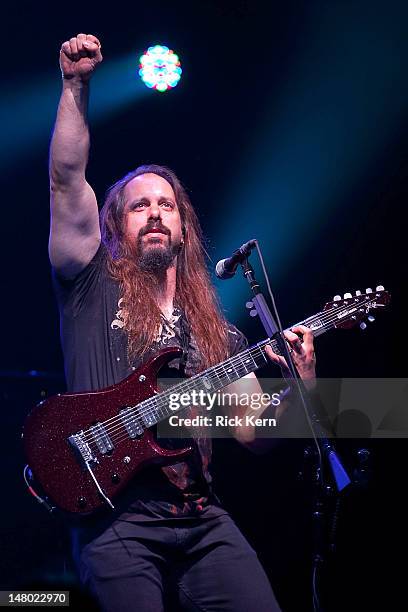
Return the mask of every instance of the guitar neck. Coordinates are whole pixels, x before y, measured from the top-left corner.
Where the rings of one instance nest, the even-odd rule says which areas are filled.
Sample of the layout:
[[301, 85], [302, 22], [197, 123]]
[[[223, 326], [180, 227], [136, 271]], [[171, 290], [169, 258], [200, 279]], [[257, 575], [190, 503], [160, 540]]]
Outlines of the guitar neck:
[[[208, 391], [215, 392], [249, 374], [270, 363], [265, 353], [265, 346], [270, 343], [275, 353], [280, 354], [278, 343], [275, 339], [265, 339], [221, 363], [185, 381], [181, 384], [187, 386], [191, 385], [191, 389], [208, 389]], [[335, 326], [337, 319], [333, 320], [333, 317], [323, 312], [319, 313], [289, 327], [284, 331], [288, 331], [297, 325], [304, 325], [310, 328], [314, 336], [319, 336]]]
[[[176, 412], [169, 407], [171, 395], [181, 397], [183, 393], [191, 397], [196, 393], [203, 392], [213, 394], [232, 383], [270, 363], [264, 350], [266, 345], [270, 344], [275, 352], [280, 354], [277, 341], [273, 339], [266, 339], [253, 346], [216, 365], [197, 375], [182, 381], [169, 389], [144, 401], [137, 407], [139, 414], [143, 414], [142, 420], [146, 427], [150, 427], [165, 419]], [[334, 327], [335, 323], [327, 313], [321, 312], [296, 324], [309, 326], [315, 337]], [[288, 330], [295, 326], [293, 324]]]

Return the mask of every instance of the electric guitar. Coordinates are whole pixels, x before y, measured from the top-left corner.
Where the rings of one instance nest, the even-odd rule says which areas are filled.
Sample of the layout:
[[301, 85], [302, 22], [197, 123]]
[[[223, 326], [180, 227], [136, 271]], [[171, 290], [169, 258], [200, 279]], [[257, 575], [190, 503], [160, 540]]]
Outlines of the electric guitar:
[[[212, 367], [160, 393], [157, 387], [157, 379], [160, 369], [171, 360], [181, 355], [181, 350], [175, 347], [163, 349], [123, 381], [99, 391], [59, 394], [43, 401], [34, 408], [26, 419], [22, 436], [28, 463], [36, 481], [40, 484], [46, 495], [56, 506], [67, 512], [86, 515], [104, 507], [114, 507], [112, 499], [123, 490], [136, 473], [144, 467], [155, 463], [163, 466], [182, 461], [193, 451], [191, 446], [175, 450], [161, 448], [150, 429], [176, 412], [170, 406], [170, 395], [195, 391], [215, 392], [270, 362], [263, 349], [268, 342], [279, 353], [276, 340], [266, 339], [217, 365]], [[325, 305], [322, 311], [298, 323], [309, 327], [316, 337], [333, 328], [350, 328], [357, 324], [363, 329], [367, 326], [363, 319], [373, 320], [372, 311], [386, 307], [390, 301], [390, 294], [380, 285], [375, 292], [368, 288], [365, 294], [357, 291], [355, 297], [347, 292], [342, 300], [339, 295]]]

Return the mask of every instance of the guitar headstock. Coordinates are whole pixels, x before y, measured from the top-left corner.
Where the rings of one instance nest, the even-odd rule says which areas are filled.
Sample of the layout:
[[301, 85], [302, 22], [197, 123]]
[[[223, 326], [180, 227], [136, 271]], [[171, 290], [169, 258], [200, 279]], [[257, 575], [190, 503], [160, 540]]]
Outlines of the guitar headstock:
[[384, 286], [378, 285], [374, 292], [371, 288], [367, 288], [365, 292], [357, 291], [354, 296], [350, 293], [345, 293], [342, 299], [340, 295], [336, 295], [332, 301], [325, 304], [323, 310], [326, 316], [330, 313], [331, 321], [336, 328], [348, 329], [360, 323], [360, 328], [364, 330], [367, 326], [365, 319], [372, 323], [375, 319], [371, 311], [385, 308], [390, 303], [391, 297], [389, 292], [385, 291]]

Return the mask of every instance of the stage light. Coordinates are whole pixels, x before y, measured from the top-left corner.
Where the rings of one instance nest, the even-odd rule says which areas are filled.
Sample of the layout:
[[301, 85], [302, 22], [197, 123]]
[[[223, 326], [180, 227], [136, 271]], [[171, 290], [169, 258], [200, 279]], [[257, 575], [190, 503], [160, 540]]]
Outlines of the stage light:
[[180, 61], [178, 56], [166, 46], [160, 45], [155, 45], [149, 47], [145, 53], [140, 58], [140, 65], [139, 74], [142, 80], [148, 88], [153, 88], [160, 92], [163, 92], [175, 87], [178, 83], [181, 77], [182, 70], [180, 66]]

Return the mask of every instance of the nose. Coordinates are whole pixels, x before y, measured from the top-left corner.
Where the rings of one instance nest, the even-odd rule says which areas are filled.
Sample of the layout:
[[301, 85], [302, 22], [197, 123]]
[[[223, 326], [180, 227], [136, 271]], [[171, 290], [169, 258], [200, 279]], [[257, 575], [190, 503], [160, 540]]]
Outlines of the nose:
[[149, 208], [149, 218], [152, 219], [157, 219], [161, 218], [161, 210], [160, 206], [156, 203], [152, 203]]

